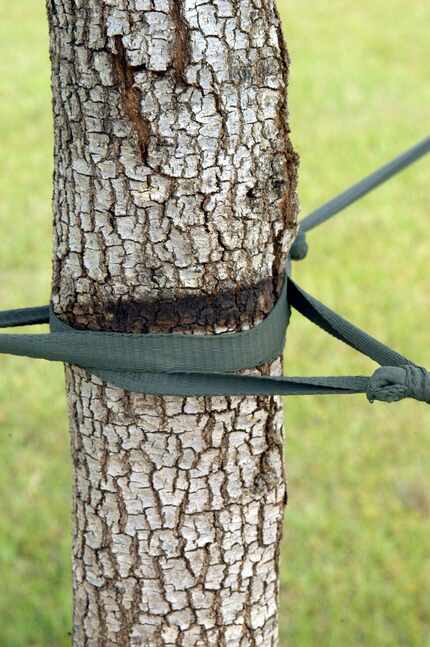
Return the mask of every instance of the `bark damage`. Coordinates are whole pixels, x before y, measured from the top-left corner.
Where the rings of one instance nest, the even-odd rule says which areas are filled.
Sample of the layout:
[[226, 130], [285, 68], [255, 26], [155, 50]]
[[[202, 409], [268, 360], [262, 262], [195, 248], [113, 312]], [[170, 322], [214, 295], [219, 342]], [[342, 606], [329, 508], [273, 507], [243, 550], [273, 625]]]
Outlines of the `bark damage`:
[[[247, 327], [255, 325], [270, 313], [276, 301], [272, 279], [264, 279], [254, 286], [242, 286], [229, 290], [222, 290], [214, 294], [190, 294], [169, 299], [161, 299], [150, 301], [134, 301], [127, 299], [103, 302], [100, 306], [100, 311], [93, 312], [91, 329], [119, 332], [136, 332], [143, 333], [166, 332], [194, 333], [199, 332], [209, 333], [222, 329], [234, 330], [239, 326]], [[74, 326], [83, 330], [89, 328], [81, 322]]]
[[176, 37], [175, 38], [173, 59], [176, 76], [178, 81], [186, 82], [185, 75], [185, 71], [188, 64], [190, 56], [189, 37], [189, 30], [183, 14], [184, 10], [184, 0], [177, 0], [171, 3], [171, 12], [174, 24]]
[[122, 104], [125, 114], [131, 123], [137, 136], [139, 146], [143, 163], [147, 164], [147, 152], [151, 131], [150, 122], [142, 116], [141, 109], [141, 91], [135, 84], [135, 73], [132, 66], [128, 65], [126, 51], [123, 44], [121, 36], [115, 36], [114, 40], [116, 52], [112, 54], [113, 60], [113, 65], [121, 94]]

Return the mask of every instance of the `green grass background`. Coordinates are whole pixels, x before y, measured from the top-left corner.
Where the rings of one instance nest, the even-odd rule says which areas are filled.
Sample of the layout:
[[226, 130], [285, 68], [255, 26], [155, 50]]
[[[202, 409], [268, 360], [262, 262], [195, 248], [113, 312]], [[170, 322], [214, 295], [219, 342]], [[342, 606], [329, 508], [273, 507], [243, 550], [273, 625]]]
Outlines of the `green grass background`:
[[[281, 647], [430, 646], [430, 410], [425, 405], [407, 401], [397, 405], [368, 405], [363, 396], [344, 398], [299, 398], [286, 401], [289, 498], [282, 556]], [[294, 144], [302, 157], [300, 193], [304, 213], [425, 135], [429, 124], [428, 41], [430, 6], [426, 0], [311, 0], [283, 0], [279, 1], [293, 64], [290, 83], [290, 111]], [[0, 375], [0, 647], [61, 646], [70, 645], [70, 465], [62, 366], [2, 356]], [[309, 237], [312, 250], [307, 261], [295, 269], [297, 279], [311, 292], [416, 361], [430, 366], [428, 343], [429, 191], [430, 161], [426, 159]], [[52, 147], [46, 22], [42, 2], [0, 0], [0, 305], [4, 308], [47, 302], [50, 284]], [[290, 374], [370, 373], [374, 366], [294, 316], [286, 357]]]

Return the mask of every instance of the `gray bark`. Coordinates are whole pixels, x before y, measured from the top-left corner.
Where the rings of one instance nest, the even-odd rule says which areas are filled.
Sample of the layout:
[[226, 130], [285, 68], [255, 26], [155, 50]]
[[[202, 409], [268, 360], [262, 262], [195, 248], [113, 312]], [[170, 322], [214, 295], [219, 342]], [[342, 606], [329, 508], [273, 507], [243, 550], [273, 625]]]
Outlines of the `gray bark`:
[[[109, 331], [223, 333], [252, 327], [267, 315], [279, 294], [284, 264], [296, 227], [296, 157], [290, 144], [287, 117], [287, 84], [288, 62], [274, 0], [48, 0], [51, 46], [55, 138], [53, 304], [57, 316], [78, 328]], [[66, 367], [74, 472], [74, 540], [73, 544], [74, 618], [73, 645], [82, 646], [272, 647], [277, 645], [278, 562], [286, 489], [283, 464], [282, 411], [280, 398], [234, 397], [190, 398], [138, 395], [106, 384], [79, 367]], [[263, 374], [280, 374], [282, 357], [272, 364], [254, 369]]]

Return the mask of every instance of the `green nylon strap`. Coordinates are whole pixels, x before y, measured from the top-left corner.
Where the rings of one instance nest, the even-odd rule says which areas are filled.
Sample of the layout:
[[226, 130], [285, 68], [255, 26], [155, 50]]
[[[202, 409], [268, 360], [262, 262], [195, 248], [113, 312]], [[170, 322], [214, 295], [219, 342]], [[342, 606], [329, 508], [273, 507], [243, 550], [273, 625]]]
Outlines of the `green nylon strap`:
[[42, 324], [48, 324], [49, 320], [50, 310], [49, 306], [41, 306], [43, 307], [38, 307], [10, 310], [0, 312], [0, 328], [8, 328], [31, 325]]
[[[50, 323], [50, 334], [0, 334], [0, 353], [25, 356], [80, 365], [108, 383], [133, 391], [157, 395], [205, 396], [218, 395], [299, 395], [367, 393], [369, 400], [395, 401], [409, 396], [430, 402], [430, 380], [426, 371], [367, 334], [302, 290], [291, 278], [286, 277], [281, 295], [269, 316], [254, 328], [242, 332], [213, 335], [153, 334], [132, 334], [84, 331], [78, 331], [60, 321], [48, 306], [0, 312], [0, 326], [5, 328], [40, 323]], [[275, 377], [237, 374], [232, 371], [254, 368], [264, 363], [272, 361], [283, 352], [291, 306], [333, 336], [387, 368], [378, 370], [372, 378], [360, 376], [334, 377]]]
[[333, 217], [387, 181], [419, 160], [430, 152], [430, 136], [420, 142], [391, 161], [349, 188], [314, 211], [301, 220], [299, 233], [290, 252], [292, 260], [301, 260], [305, 258], [308, 250], [305, 234]]
[[[83, 331], [76, 330], [59, 320], [51, 310], [44, 322], [50, 323], [51, 333], [39, 335], [0, 335], [0, 352], [75, 364], [85, 368], [118, 372], [118, 378], [112, 383], [119, 384], [122, 372], [139, 373], [184, 373], [227, 372], [253, 367], [272, 361], [282, 353], [285, 343], [285, 337], [289, 316], [287, 300], [287, 285], [284, 281], [283, 292], [268, 317], [252, 329], [233, 334], [203, 335], [173, 334], [169, 333], [147, 334]], [[0, 327], [3, 322], [25, 323], [25, 312], [15, 311], [0, 317]], [[30, 316], [34, 319], [35, 310], [31, 309]]]

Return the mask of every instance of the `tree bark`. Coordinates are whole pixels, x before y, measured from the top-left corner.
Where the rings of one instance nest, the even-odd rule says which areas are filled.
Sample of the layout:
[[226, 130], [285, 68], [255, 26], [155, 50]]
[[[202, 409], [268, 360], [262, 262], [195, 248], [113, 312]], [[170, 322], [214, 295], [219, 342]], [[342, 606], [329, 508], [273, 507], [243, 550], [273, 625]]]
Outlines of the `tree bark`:
[[[289, 65], [274, 0], [47, 0], [50, 27], [55, 138], [53, 304], [57, 316], [77, 328], [108, 331], [205, 333], [218, 334], [254, 327], [272, 309], [280, 290], [287, 253], [296, 229], [296, 157], [289, 139], [286, 90]], [[81, 368], [65, 367], [74, 472], [74, 534], [73, 547], [74, 615], [73, 644], [77, 647], [123, 646], [269, 647], [277, 645], [278, 562], [286, 489], [283, 465], [282, 410], [280, 398], [237, 397], [185, 398], [134, 394], [104, 383]], [[263, 374], [280, 374], [282, 357], [272, 364], [254, 369]]]

